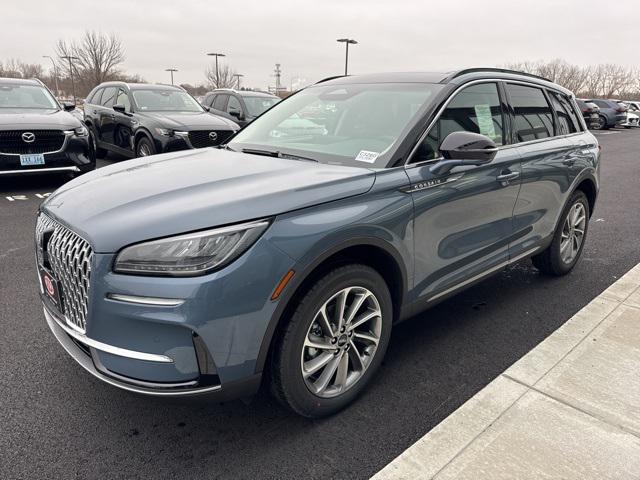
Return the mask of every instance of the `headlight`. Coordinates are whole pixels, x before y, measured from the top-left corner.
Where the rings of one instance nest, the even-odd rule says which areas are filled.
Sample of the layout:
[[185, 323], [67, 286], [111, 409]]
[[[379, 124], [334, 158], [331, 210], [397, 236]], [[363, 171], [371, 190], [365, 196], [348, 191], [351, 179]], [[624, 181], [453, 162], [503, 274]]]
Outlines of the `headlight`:
[[85, 126], [81, 126], [74, 129], [74, 133], [75, 135], [80, 137], [84, 137], [88, 136], [89, 133], [87, 128]]
[[120, 273], [140, 274], [170, 276], [197, 276], [224, 267], [244, 253], [261, 235], [266, 229], [270, 223], [267, 219], [253, 222], [172, 237], [138, 244], [127, 247], [120, 252], [115, 261], [114, 271]]
[[173, 131], [169, 129], [161, 128], [155, 128], [155, 130], [159, 135], [166, 136], [173, 136]]

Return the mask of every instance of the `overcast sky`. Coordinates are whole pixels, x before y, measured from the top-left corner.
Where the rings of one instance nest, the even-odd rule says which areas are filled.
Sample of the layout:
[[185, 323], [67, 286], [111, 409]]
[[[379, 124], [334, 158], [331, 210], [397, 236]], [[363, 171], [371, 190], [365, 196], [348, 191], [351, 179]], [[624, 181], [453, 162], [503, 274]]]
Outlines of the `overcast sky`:
[[0, 61], [15, 58], [31, 63], [47, 63], [41, 55], [53, 54], [56, 39], [77, 39], [86, 28], [117, 34], [126, 46], [126, 60], [122, 67], [129, 73], [138, 73], [150, 82], [169, 82], [169, 74], [163, 70], [171, 66], [177, 67], [176, 82], [196, 84], [204, 82], [204, 71], [210, 59], [204, 55], [209, 51], [223, 52], [228, 56], [222, 60], [244, 76], [243, 85], [265, 88], [276, 83], [272, 76], [275, 63], [282, 64], [282, 83], [287, 86], [299, 76], [306, 84], [344, 71], [344, 45], [336, 43], [335, 39], [346, 36], [357, 39], [360, 44], [350, 47], [349, 73], [389, 71], [445, 71], [466, 66], [494, 66], [515, 61], [561, 58], [576, 64], [618, 63], [630, 66], [640, 65], [640, 2], [636, 0], [411, 0], [333, 0], [311, 1], [127, 0], [38, 0], [20, 1], [4, 0], [0, 20]]

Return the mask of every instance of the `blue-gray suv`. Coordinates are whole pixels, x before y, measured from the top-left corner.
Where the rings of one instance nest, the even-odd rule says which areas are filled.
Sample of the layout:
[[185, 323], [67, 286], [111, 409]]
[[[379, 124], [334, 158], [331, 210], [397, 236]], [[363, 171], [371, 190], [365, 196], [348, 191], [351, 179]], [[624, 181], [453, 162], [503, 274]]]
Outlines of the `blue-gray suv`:
[[[531, 257], [535, 266], [545, 274], [564, 275], [571, 271], [581, 255], [598, 190], [600, 150], [595, 138], [587, 129], [570, 91], [539, 77], [497, 69], [472, 69], [449, 73], [413, 73], [335, 77], [320, 82], [284, 100], [239, 132], [224, 146], [163, 154], [114, 164], [67, 183], [41, 204], [36, 227], [37, 263], [45, 317], [54, 335], [75, 360], [97, 378], [125, 390], [160, 396], [182, 396], [209, 393], [223, 399], [251, 396], [266, 378], [276, 398], [299, 414], [314, 417], [330, 414], [352, 402], [371, 381], [384, 356], [394, 324], [425, 309], [517, 261]], [[291, 129], [301, 118], [315, 128]]]

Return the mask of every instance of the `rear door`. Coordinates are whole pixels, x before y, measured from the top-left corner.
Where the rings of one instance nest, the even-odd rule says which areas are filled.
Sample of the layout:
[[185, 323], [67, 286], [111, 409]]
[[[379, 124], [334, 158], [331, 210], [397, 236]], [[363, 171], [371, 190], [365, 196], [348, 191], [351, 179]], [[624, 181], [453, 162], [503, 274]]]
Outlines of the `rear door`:
[[512, 258], [540, 250], [554, 233], [556, 221], [564, 204], [564, 200], [573, 180], [570, 167], [576, 147], [566, 137], [571, 134], [567, 123], [570, 119], [563, 117], [559, 121], [550, 100], [547, 91], [540, 86], [520, 83], [507, 83], [505, 87], [511, 108], [513, 128], [513, 138], [522, 159], [522, 183], [519, 196], [514, 211], [514, 238], [510, 247], [510, 254]]
[[[520, 186], [520, 159], [518, 150], [509, 144], [509, 121], [502, 93], [498, 82], [482, 82], [465, 87], [450, 100], [416, 151], [418, 164], [406, 167], [411, 183], [410, 191], [414, 201], [415, 283], [415, 299], [435, 300], [455, 289], [505, 265], [509, 258], [508, 250], [513, 231], [512, 216]], [[439, 176], [430, 172], [431, 166], [441, 158], [438, 147], [449, 133], [462, 130], [488, 135], [500, 148], [494, 160], [487, 165], [455, 167], [447, 174]]]

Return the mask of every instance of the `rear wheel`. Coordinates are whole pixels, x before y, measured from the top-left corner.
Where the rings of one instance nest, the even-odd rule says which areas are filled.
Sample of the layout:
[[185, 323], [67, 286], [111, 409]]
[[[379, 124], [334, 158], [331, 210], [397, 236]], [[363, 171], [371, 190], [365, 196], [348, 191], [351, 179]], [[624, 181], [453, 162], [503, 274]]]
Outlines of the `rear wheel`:
[[142, 136], [136, 145], [136, 157], [143, 157], [153, 155], [157, 152], [156, 151], [152, 141], [146, 137]]
[[605, 116], [599, 115], [597, 120], [594, 120], [592, 124], [592, 128], [596, 130], [602, 130], [607, 128], [607, 124]]
[[354, 264], [337, 268], [326, 275], [310, 288], [297, 305], [274, 349], [271, 372], [273, 393], [283, 404], [299, 414], [308, 417], [321, 417], [337, 412], [353, 401], [367, 385], [380, 365], [388, 344], [393, 316], [391, 297], [385, 281], [375, 270], [364, 265]]
[[574, 192], [563, 212], [561, 222], [555, 234], [551, 244], [546, 250], [532, 258], [533, 265], [543, 273], [556, 276], [564, 275], [570, 272], [578, 261], [583, 249], [587, 233], [590, 212], [588, 200], [581, 190]]

